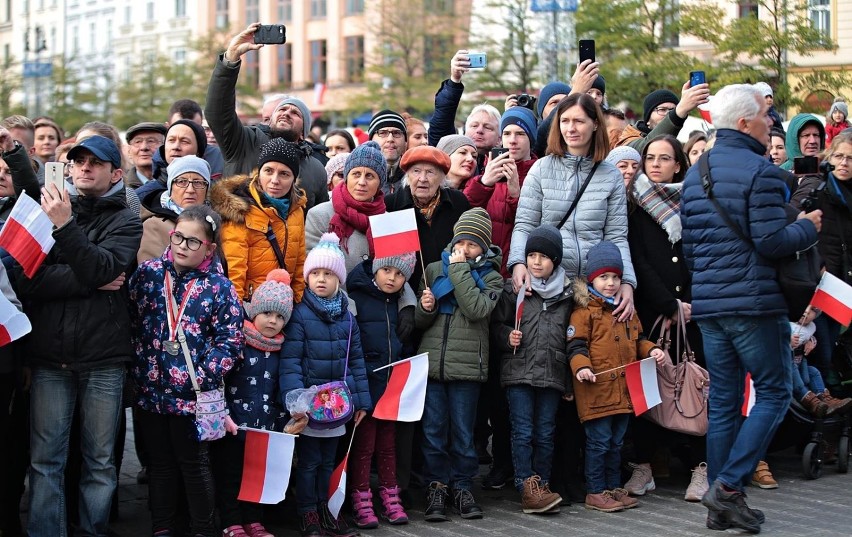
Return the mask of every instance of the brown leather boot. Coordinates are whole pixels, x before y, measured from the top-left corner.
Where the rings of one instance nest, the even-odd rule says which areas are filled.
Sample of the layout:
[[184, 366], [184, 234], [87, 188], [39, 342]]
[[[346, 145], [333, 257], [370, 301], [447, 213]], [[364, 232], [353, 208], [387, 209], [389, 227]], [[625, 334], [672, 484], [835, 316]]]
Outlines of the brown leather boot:
[[523, 485], [521, 504], [524, 512], [528, 514], [549, 512], [553, 508], [559, 505], [562, 499], [558, 494], [551, 492], [541, 484], [541, 479], [537, 474], [524, 480]]
[[826, 417], [835, 413], [843, 414], [849, 410], [852, 405], [852, 399], [848, 398], [840, 399], [834, 398], [827, 389], [823, 393], [817, 396], [828, 408], [826, 412]]
[[817, 418], [822, 418], [826, 416], [828, 409], [828, 405], [818, 398], [817, 395], [810, 391], [802, 398], [801, 402], [802, 406], [812, 415]]

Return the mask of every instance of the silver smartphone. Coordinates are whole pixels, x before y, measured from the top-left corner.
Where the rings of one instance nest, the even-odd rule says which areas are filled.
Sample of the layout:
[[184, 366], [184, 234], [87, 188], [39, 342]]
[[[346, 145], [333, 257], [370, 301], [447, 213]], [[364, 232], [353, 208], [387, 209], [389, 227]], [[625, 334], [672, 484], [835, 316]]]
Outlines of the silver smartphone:
[[49, 162], [45, 164], [45, 187], [51, 184], [55, 185], [61, 196], [63, 196], [66, 187], [64, 173], [65, 164], [58, 162]]

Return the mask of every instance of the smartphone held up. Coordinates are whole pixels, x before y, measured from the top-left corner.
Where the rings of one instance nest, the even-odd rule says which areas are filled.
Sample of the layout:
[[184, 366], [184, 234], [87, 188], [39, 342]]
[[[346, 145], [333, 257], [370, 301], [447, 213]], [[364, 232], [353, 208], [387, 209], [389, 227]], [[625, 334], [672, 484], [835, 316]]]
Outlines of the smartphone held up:
[[254, 40], [256, 44], [284, 44], [286, 41], [286, 29], [284, 25], [260, 25], [257, 29], [254, 35]]

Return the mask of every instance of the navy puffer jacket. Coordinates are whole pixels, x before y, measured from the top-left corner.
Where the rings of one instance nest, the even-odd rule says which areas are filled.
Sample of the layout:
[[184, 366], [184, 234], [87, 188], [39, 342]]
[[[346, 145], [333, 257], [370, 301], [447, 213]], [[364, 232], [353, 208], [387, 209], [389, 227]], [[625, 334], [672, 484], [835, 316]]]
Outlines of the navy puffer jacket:
[[345, 367], [350, 328], [350, 322], [352, 327], [348, 369], [345, 379], [351, 394], [355, 410], [368, 410], [372, 407], [366, 375], [359, 328], [354, 316], [345, 307], [341, 314], [333, 318], [322, 306], [312, 293], [306, 291], [301, 302], [294, 309], [293, 314], [285, 330], [285, 338], [279, 372], [279, 381], [281, 402], [286, 405], [286, 395], [291, 390], [343, 380]]
[[766, 148], [756, 139], [733, 129], [719, 129], [714, 147], [708, 154], [714, 193], [717, 200], [743, 232], [753, 240], [754, 247], [742, 241], [725, 223], [707, 197], [703, 188], [698, 166], [690, 167], [685, 178], [682, 199], [683, 248], [688, 267], [692, 273], [692, 317], [698, 319], [733, 315], [750, 316], [786, 314], [787, 308], [777, 283], [776, 264], [779, 259], [806, 249], [817, 241], [816, 228], [810, 220], [804, 219], [788, 224], [785, 209], [786, 190], [783, 172], [764, 157]]

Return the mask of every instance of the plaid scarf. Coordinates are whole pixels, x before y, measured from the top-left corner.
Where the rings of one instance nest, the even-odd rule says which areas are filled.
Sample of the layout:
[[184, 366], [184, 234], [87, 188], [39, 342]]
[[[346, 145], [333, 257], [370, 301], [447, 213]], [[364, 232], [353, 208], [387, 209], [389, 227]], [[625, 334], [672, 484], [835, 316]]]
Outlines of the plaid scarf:
[[635, 177], [633, 184], [633, 194], [638, 205], [644, 210], [666, 231], [669, 241], [674, 244], [681, 240], [682, 226], [680, 216], [680, 204], [682, 188], [682, 183], [654, 183], [644, 174], [640, 174]]

